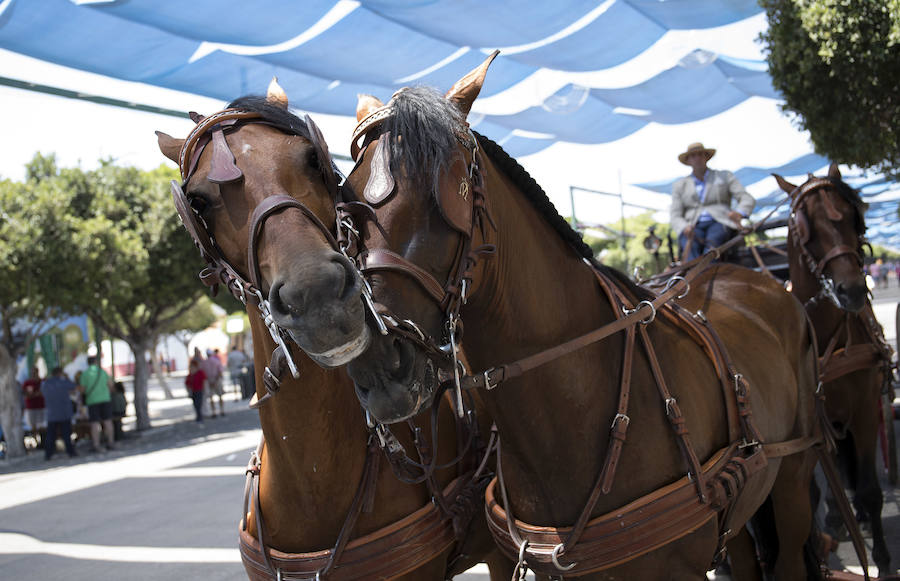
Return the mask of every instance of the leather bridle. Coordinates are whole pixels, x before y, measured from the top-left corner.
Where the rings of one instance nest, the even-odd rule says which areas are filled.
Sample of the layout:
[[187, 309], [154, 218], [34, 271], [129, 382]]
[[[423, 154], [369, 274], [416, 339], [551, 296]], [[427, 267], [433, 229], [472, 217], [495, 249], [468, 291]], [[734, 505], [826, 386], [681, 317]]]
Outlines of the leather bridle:
[[[262, 290], [262, 281], [258, 261], [258, 243], [267, 219], [276, 213], [291, 208], [299, 210], [322, 234], [335, 251], [342, 251], [332, 233], [305, 204], [287, 194], [278, 194], [267, 197], [253, 211], [250, 222], [250, 236], [248, 242], [248, 276], [244, 275], [224, 257], [202, 216], [192, 206], [184, 191], [196, 171], [200, 157], [207, 146], [212, 145], [211, 167], [206, 180], [219, 184], [230, 184], [242, 179], [243, 173], [235, 164], [235, 160], [225, 138], [225, 133], [235, 131], [244, 125], [254, 123], [267, 124], [281, 131], [285, 130], [265, 120], [259, 112], [230, 107], [207, 117], [191, 114], [197, 124], [185, 140], [179, 154], [179, 166], [182, 182], [172, 181], [171, 186], [174, 203], [184, 226], [192, 238], [207, 266], [200, 273], [200, 278], [215, 294], [220, 283], [246, 306], [250, 302], [255, 304], [266, 327], [277, 346], [263, 374], [264, 383], [267, 393], [261, 398], [253, 397], [250, 407], [258, 407], [278, 391], [286, 365], [293, 377], [299, 377], [299, 370], [286, 343], [287, 331], [278, 325], [272, 317], [269, 303]], [[323, 179], [332, 198], [337, 205], [340, 195], [339, 181], [343, 179], [333, 162], [321, 133], [308, 114], [305, 118], [306, 133], [297, 133], [312, 143], [322, 167]]]
[[[494, 246], [487, 244], [472, 248], [476, 228], [484, 240], [486, 224], [493, 222], [485, 206], [484, 183], [479, 145], [476, 137], [468, 126], [462, 126], [456, 133], [457, 140], [466, 150], [468, 161], [462, 160], [464, 173], [460, 179], [458, 195], [464, 199], [464, 206], [452, 205], [438, 197], [438, 206], [449, 225], [460, 234], [451, 268], [443, 283], [426, 270], [397, 253], [385, 248], [365, 248], [361, 241], [357, 258], [359, 269], [364, 278], [378, 272], [392, 272], [401, 274], [410, 279], [435, 303], [445, 319], [443, 327], [444, 335], [440, 340], [424, 332], [420, 326], [410, 319], [394, 313], [386, 306], [373, 300], [377, 323], [382, 334], [394, 333], [416, 344], [432, 357], [449, 364], [453, 370], [457, 413], [461, 418], [465, 414], [460, 381], [466, 370], [458, 355], [462, 332], [459, 314], [471, 287], [473, 271], [480, 256], [494, 252]], [[351, 149], [357, 164], [351, 174], [359, 167], [368, 148], [375, 146], [376, 152], [371, 164], [373, 170], [366, 188], [368, 192], [373, 181], [390, 172], [387, 154], [392, 136], [383, 130], [383, 124], [392, 114], [392, 106], [390, 102], [360, 121], [352, 135]], [[367, 193], [367, 198], [376, 203], [388, 198], [392, 191], [381, 191], [372, 197]], [[395, 188], [393, 179], [389, 178], [384, 188]], [[451, 169], [459, 165], [461, 160], [457, 158]], [[357, 144], [363, 139], [362, 148]]]
[[794, 243], [800, 251], [802, 259], [813, 276], [818, 280], [820, 287], [820, 292], [809, 300], [814, 303], [822, 297], [828, 297], [837, 307], [842, 308], [832, 279], [826, 276], [824, 272], [828, 264], [836, 258], [848, 255], [856, 259], [860, 267], [863, 265], [863, 248], [866, 243], [864, 232], [858, 232], [858, 244], [856, 249], [844, 244], [837, 245], [828, 250], [820, 260], [816, 258], [808, 246], [811, 233], [808, 215], [805, 209], [807, 199], [816, 192], [828, 196], [827, 189], [834, 187], [834, 183], [826, 178], [813, 177], [804, 184], [796, 188], [790, 195], [792, 201], [788, 227]]

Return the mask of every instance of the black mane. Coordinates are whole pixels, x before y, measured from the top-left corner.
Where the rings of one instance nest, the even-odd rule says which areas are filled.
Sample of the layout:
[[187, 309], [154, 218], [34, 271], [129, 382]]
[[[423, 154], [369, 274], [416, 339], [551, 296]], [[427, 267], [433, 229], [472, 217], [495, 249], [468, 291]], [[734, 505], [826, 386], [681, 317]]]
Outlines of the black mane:
[[310, 134], [304, 121], [284, 108], [273, 104], [264, 96], [249, 95], [241, 97], [229, 103], [227, 107], [248, 110], [258, 113], [268, 122], [280, 130], [286, 133], [298, 135], [310, 140]]
[[438, 180], [443, 170], [448, 167], [458, 145], [456, 135], [465, 129], [464, 119], [457, 107], [432, 88], [426, 87], [404, 88], [394, 96], [391, 102], [392, 114], [384, 121], [383, 130], [391, 134], [391, 167], [417, 184], [427, 184], [430, 193], [436, 191]]

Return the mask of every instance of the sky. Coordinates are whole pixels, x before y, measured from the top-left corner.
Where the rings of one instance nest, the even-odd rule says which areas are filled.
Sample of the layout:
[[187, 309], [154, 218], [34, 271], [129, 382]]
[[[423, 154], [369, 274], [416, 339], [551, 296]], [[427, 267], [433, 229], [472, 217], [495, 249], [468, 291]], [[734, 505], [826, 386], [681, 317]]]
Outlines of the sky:
[[[700, 141], [719, 150], [710, 163], [711, 168], [735, 170], [743, 166], [775, 166], [813, 151], [807, 135], [796, 129], [772, 99], [754, 97], [727, 111], [699, 122], [677, 125], [650, 124], [624, 139], [605, 145], [582, 145], [559, 143], [541, 152], [518, 160], [548, 193], [562, 215], [572, 215], [570, 188], [575, 185], [575, 211], [580, 221], [610, 223], [620, 215], [619, 193], [627, 203], [662, 209], [655, 218], [667, 221], [668, 196], [645, 191], [629, 184], [672, 178], [690, 173], [675, 157], [691, 142]], [[36, 152], [55, 153], [61, 166], [96, 167], [98, 159], [111, 157], [122, 163], [149, 169], [163, 163], [175, 167], [158, 152], [154, 130], [160, 130], [176, 137], [185, 137], [194, 125], [188, 120], [101, 105], [0, 86], [0, 100], [6, 112], [0, 144], [0, 178], [23, 179], [24, 165]], [[568, 74], [543, 70], [501, 94], [476, 101], [470, 121], [480, 113], [513, 113], [538, 103], [568, 82], [584, 81], [592, 86], [621, 87], [641, 82], [670, 67], [690, 51], [699, 47], [736, 58], [763, 59], [762, 48], [755, 40], [766, 25], [762, 14], [737, 23], [704, 31], [671, 31], [644, 53], [620, 66], [592, 73]], [[206, 115], [222, 108], [225, 102], [133, 82], [116, 80], [47, 63], [0, 49], [0, 76], [183, 111], [195, 110]], [[333, 152], [347, 155], [355, 118], [313, 114]], [[777, 188], [773, 179], [747, 186], [752, 195], [762, 196]], [[635, 206], [625, 206], [627, 215], [642, 211]], [[584, 192], [581, 188], [614, 194], [605, 196]]]

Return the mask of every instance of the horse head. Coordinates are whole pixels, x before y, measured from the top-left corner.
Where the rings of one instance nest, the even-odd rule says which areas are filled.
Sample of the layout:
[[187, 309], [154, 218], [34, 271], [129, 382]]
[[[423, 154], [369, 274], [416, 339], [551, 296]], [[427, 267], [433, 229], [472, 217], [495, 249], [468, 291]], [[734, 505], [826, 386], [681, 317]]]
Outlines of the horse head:
[[858, 312], [864, 305], [868, 290], [862, 268], [865, 240], [864, 203], [857, 192], [844, 182], [836, 164], [831, 164], [826, 178], [812, 176], [800, 186], [793, 185], [780, 176], [774, 175], [779, 186], [791, 196], [791, 213], [789, 221], [789, 250], [793, 251], [791, 255], [791, 278], [795, 292], [804, 300], [817, 296], [827, 296], [839, 307], [850, 312]]
[[359, 257], [360, 267], [370, 286], [383, 322], [382, 334], [375, 334], [369, 349], [347, 367], [362, 403], [380, 422], [396, 422], [411, 416], [430, 403], [439, 386], [441, 377], [452, 377], [459, 364], [456, 351], [462, 329], [457, 326], [457, 314], [467, 292], [471, 293], [473, 257], [480, 250], [472, 244], [484, 213], [477, 140], [464, 121], [496, 53], [462, 79], [444, 97], [428, 88], [409, 88], [398, 91], [386, 105], [371, 96], [360, 97], [352, 148], [357, 163], [347, 180], [353, 190], [362, 193], [373, 208], [378, 227], [366, 227]]
[[257, 303], [274, 337], [286, 334], [314, 360], [324, 367], [340, 366], [365, 349], [370, 338], [361, 297], [362, 279], [334, 239], [335, 226], [338, 195], [336, 172], [321, 133], [308, 116], [304, 121], [287, 111], [286, 97], [271, 94], [267, 97], [245, 97], [232, 102], [227, 109], [209, 117], [191, 116], [198, 124], [187, 139], [177, 139], [158, 132], [159, 146], [163, 154], [180, 165], [183, 183], [173, 182], [173, 195], [182, 219], [210, 266], [200, 275], [209, 286], [224, 284], [238, 299]]

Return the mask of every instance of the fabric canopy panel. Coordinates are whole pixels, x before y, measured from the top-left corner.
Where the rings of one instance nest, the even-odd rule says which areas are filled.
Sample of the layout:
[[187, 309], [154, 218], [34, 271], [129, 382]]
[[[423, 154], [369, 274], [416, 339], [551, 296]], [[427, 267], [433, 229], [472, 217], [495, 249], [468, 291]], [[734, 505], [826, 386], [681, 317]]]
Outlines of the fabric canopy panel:
[[509, 128], [543, 133], [562, 141], [592, 144], [616, 141], [640, 129], [649, 123], [676, 124], [692, 122], [718, 114], [754, 96], [772, 98], [776, 96], [763, 62], [732, 59], [697, 49], [681, 59], [677, 65], [639, 84], [619, 89], [593, 89], [571, 84], [546, 99], [542, 104], [511, 115], [487, 115], [483, 121]]
[[[670, 29], [715, 27], [740, 20], [761, 12], [754, 0], [604, 0], [572, 0], [548, 3], [513, 0], [485, 3], [474, 0], [439, 0], [413, 3], [397, 0], [307, 0], [301, 3], [276, 0], [261, 5], [240, 0], [197, 0], [190, 3], [153, 0], [43, 0], [39, 2], [8, 0], [0, 3], [0, 47], [40, 59], [116, 78], [146, 83], [228, 101], [244, 94], [263, 93], [270, 79], [276, 75], [296, 108], [311, 112], [352, 115], [360, 92], [386, 99], [400, 87], [422, 83], [446, 90], [497, 46], [503, 50], [492, 66], [481, 93], [484, 98], [498, 94], [543, 69], [566, 71], [595, 71], [618, 65], [646, 50]], [[674, 123], [687, 116], [695, 119], [769, 89], [747, 85], [750, 68], [739, 64], [733, 72], [723, 72], [724, 60], [707, 55], [709, 71], [690, 70], [683, 64], [640, 85], [622, 90], [568, 86], [539, 106], [515, 114], [486, 117], [480, 131], [503, 145], [513, 157], [538, 152], [555, 142], [604, 143], [628, 135], [651, 121]], [[686, 83], [696, 83], [699, 77], [717, 96], [715, 107], [704, 106], [679, 114], [684, 102], [670, 99], [654, 104], [656, 96], [682, 93]], [[641, 98], [640, 109], [653, 109], [645, 115], [616, 111], [622, 107], [634, 108], [633, 98]]]
[[[769, 177], [774, 173], [784, 176], [794, 176], [816, 171], [830, 163], [827, 158], [814, 154], [808, 154], [780, 166], [764, 168], [760, 167], [742, 167], [733, 173], [744, 186], [749, 185]], [[652, 182], [632, 184], [642, 188], [661, 193], [671, 193], [674, 183], [683, 176]], [[686, 168], [685, 176], [689, 173]]]

